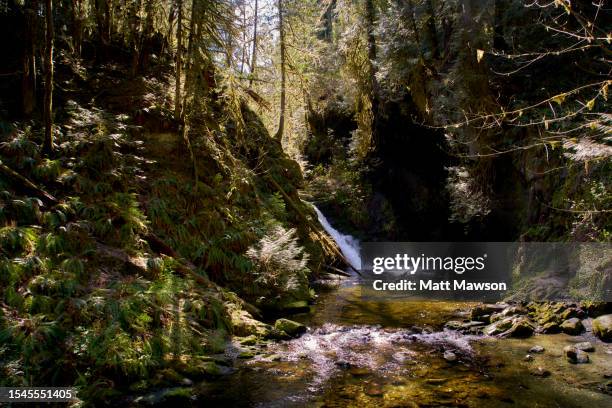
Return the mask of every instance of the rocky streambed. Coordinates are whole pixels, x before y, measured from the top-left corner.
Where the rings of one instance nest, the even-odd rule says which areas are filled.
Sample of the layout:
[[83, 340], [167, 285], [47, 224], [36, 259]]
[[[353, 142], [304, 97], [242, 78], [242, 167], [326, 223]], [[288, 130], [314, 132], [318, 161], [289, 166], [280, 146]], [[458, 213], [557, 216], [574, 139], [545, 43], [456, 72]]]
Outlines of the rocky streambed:
[[469, 304], [454, 302], [411, 300], [380, 301], [361, 297], [359, 287], [350, 279], [339, 281], [336, 288], [320, 296], [310, 312], [292, 316], [293, 324], [282, 321], [272, 327], [286, 324], [296, 330], [285, 340], [264, 340], [257, 336], [235, 337], [222, 364], [228, 367], [213, 380], [198, 382], [190, 388], [190, 403], [195, 406], [254, 406], [267, 407], [305, 406], [462, 407], [587, 407], [612, 406], [612, 346], [593, 333], [601, 321], [604, 335], [607, 319], [605, 306], [558, 303], [524, 304]]

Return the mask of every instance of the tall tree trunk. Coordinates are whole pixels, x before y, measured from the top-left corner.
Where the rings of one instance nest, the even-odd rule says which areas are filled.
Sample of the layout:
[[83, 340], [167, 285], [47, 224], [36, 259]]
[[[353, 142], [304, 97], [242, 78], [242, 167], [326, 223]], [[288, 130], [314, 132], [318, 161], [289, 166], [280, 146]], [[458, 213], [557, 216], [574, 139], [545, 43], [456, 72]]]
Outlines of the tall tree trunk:
[[155, 16], [155, 0], [147, 0], [145, 4], [145, 20], [139, 44], [139, 57], [136, 61], [135, 71], [133, 71], [134, 75], [140, 72], [141, 67], [147, 66], [150, 52], [150, 45], [153, 32], [153, 23]]
[[284, 27], [283, 4], [282, 0], [278, 0], [279, 31], [280, 47], [281, 82], [280, 108], [279, 125], [275, 137], [278, 141], [282, 141], [284, 131], [286, 104], [286, 53], [285, 34]]
[[408, 0], [408, 4], [407, 17], [411, 23], [416, 45], [417, 46], [419, 57], [423, 57], [421, 46], [420, 36], [416, 21], [415, 10], [414, 4], [412, 0]]
[[375, 6], [373, 0], [366, 0], [365, 5], [365, 11], [367, 35], [367, 39], [370, 82], [370, 98], [372, 118], [371, 129], [372, 137], [375, 149], [379, 144], [379, 136], [377, 132], [379, 109], [379, 88], [376, 76], [377, 71], [375, 63], [376, 63], [377, 53], [375, 32]]
[[242, 51], [240, 67], [240, 74], [242, 75], [244, 72], [244, 68], [246, 59], [247, 37], [247, 30], [246, 7], [246, 2], [242, 0]]
[[251, 88], [253, 84], [257, 60], [256, 58], [257, 52], [257, 39], [258, 17], [258, 0], [255, 0], [254, 9], [254, 25], [253, 23], [254, 31], [253, 37], [252, 54], [252, 60], [250, 70], [249, 88]]
[[53, 152], [53, 129], [52, 106], [54, 67], [53, 60], [53, 44], [54, 38], [53, 15], [53, 7], [52, 0], [45, 0], [45, 7], [46, 36], [45, 64], [45, 84], [44, 107], [44, 112], [45, 134], [43, 149], [48, 155]]
[[72, 30], [74, 51], [75, 55], [79, 57], [81, 54], [82, 47], [83, 27], [84, 14], [83, 5], [83, 0], [75, 0], [71, 2], [72, 8], [71, 7], [72, 15]]
[[142, 4], [142, 0], [134, 0], [131, 5], [128, 13], [129, 27], [131, 38], [132, 59], [130, 73], [131, 71], [132, 76], [136, 75], [140, 59], [140, 32], [141, 34], [139, 15]]
[[433, 0], [426, 0], [427, 12], [427, 17], [426, 26], [428, 31], [429, 41], [431, 46], [433, 58], [438, 58], [440, 54], [439, 51], [438, 35], [436, 27], [435, 16], [436, 15], [434, 9]]
[[98, 39], [101, 49], [103, 58], [104, 58], [109, 46], [111, 41], [110, 36], [110, 9], [111, 5], [109, 1], [103, 0], [94, 0], [95, 12], [98, 34]]
[[176, 31], [177, 43], [176, 59], [175, 82], [175, 119], [180, 121], [181, 115], [181, 86], [182, 64], [182, 40], [183, 34], [182, 29], [183, 7], [183, 0], [176, 0], [177, 14], [177, 27]]
[[25, 117], [29, 117], [35, 109], [36, 103], [36, 61], [35, 57], [36, 53], [36, 31], [37, 12], [38, 4], [37, 0], [26, 0], [24, 5], [25, 11], [24, 43], [25, 43], [23, 56], [22, 93], [22, 112]]

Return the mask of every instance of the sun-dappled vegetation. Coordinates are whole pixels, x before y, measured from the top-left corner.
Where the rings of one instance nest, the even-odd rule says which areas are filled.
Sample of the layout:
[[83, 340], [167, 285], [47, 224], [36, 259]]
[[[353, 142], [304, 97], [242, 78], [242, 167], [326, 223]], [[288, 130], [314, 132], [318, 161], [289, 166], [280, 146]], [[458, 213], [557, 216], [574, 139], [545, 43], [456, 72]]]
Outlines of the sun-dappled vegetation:
[[[612, 30], [611, 5], [603, 0], [115, 0], [0, 0], [0, 320], [0, 386], [76, 386], [81, 406], [134, 402], [136, 397], [170, 389], [161, 402], [189, 401], [192, 381], [213, 380], [229, 372], [228, 341], [234, 335], [248, 342], [289, 339], [302, 329], [280, 316], [308, 310], [317, 296], [311, 283], [330, 274], [343, 275], [347, 261], [320, 225], [310, 202], [316, 203], [342, 231], [369, 241], [557, 241], [608, 242], [612, 240], [611, 114], [609, 108]], [[611, 282], [609, 265], [585, 277], [598, 291]], [[232, 357], [250, 357], [244, 349]]]

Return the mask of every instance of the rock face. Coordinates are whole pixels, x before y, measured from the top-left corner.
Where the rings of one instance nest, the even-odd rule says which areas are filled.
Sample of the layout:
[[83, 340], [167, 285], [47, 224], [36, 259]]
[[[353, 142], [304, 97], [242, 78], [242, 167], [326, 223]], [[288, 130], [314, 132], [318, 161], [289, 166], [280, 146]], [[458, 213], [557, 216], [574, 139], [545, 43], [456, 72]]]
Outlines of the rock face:
[[589, 358], [586, 352], [585, 352], [571, 345], [564, 348], [564, 354], [566, 358], [570, 363], [577, 364], [589, 363]]
[[602, 340], [606, 342], [612, 341], [612, 314], [606, 314], [608, 315], [603, 315], [593, 320], [592, 325], [592, 329], [594, 334]]
[[274, 328], [280, 331], [284, 332], [293, 337], [297, 337], [306, 332], [307, 328], [303, 324], [287, 319], [282, 318], [275, 321]]
[[577, 335], [584, 331], [584, 327], [581, 322], [579, 318], [574, 317], [566, 320], [560, 325], [561, 330], [565, 333], [571, 335]]

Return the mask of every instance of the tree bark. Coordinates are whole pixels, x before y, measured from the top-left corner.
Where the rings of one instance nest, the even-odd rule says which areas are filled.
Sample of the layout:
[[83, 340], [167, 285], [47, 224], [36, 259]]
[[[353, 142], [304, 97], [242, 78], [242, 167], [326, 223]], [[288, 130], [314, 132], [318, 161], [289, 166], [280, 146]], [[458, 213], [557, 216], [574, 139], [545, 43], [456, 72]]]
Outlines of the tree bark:
[[433, 0], [426, 0], [427, 12], [428, 16], [427, 17], [426, 25], [428, 32], [429, 40], [431, 45], [432, 53], [432, 58], [438, 58], [440, 54], [439, 51], [438, 35], [436, 27], [434, 6], [433, 4]]
[[53, 4], [52, 0], [46, 0], [45, 3], [46, 41], [45, 60], [45, 84], [44, 107], [44, 113], [45, 135], [43, 149], [47, 154], [51, 154], [53, 150], [53, 128], [52, 107], [53, 85], [54, 72], [53, 55], [54, 30], [53, 21]]
[[176, 59], [175, 82], [175, 119], [178, 121], [181, 117], [181, 86], [182, 64], [182, 39], [183, 35], [182, 30], [183, 6], [183, 0], [176, 0], [177, 14], [177, 27], [176, 31], [177, 43]]
[[379, 86], [376, 77], [377, 70], [375, 65], [377, 56], [376, 40], [375, 33], [375, 6], [373, 0], [366, 0], [365, 6], [367, 37], [370, 83], [370, 98], [372, 118], [371, 129], [372, 138], [375, 150], [380, 144], [379, 136], [377, 131], [379, 110]]
[[26, 0], [24, 5], [25, 17], [24, 21], [25, 25], [24, 30], [24, 44], [25, 44], [23, 56], [22, 93], [22, 112], [25, 117], [29, 117], [35, 109], [36, 103], [36, 38], [37, 4], [37, 0]]
[[252, 60], [250, 70], [249, 88], [252, 88], [256, 66], [257, 61], [256, 57], [257, 53], [257, 39], [258, 17], [258, 0], [255, 0], [254, 9], [254, 21], [253, 25], [254, 29], [252, 49]]
[[286, 103], [286, 50], [284, 26], [283, 9], [283, 4], [282, 0], [278, 0], [279, 31], [280, 39], [280, 54], [281, 76], [281, 85], [280, 106], [279, 125], [275, 137], [279, 142], [282, 141], [284, 130]]
[[83, 26], [83, 0], [75, 0], [71, 2], [72, 8], [71, 7], [72, 14], [72, 28], [73, 42], [74, 52], [76, 56], [80, 56], [82, 48]]

